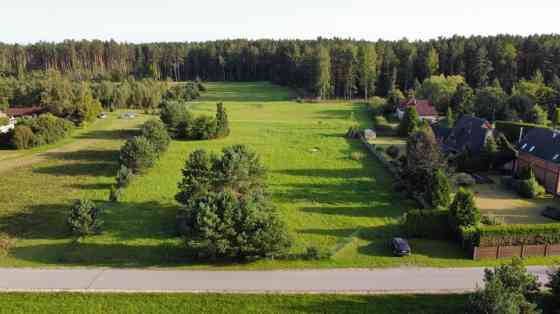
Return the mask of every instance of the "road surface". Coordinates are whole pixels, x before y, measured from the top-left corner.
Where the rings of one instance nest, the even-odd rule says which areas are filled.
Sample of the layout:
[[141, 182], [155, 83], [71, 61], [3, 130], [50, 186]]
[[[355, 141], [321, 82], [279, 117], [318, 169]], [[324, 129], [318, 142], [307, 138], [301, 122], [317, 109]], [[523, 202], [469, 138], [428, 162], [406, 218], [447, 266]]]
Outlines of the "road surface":
[[[220, 293], [346, 293], [369, 294], [410, 293], [457, 293], [473, 291], [482, 284], [483, 268], [399, 268], [368, 270], [356, 269], [334, 270], [291, 270], [269, 271], [196, 271], [174, 270], [128, 269], [34, 269], [0, 268], [0, 291], [68, 291], [91, 292], [190, 292], [201, 293], [205, 292]], [[529, 267], [529, 271], [539, 276], [542, 283], [546, 280], [547, 267]]]

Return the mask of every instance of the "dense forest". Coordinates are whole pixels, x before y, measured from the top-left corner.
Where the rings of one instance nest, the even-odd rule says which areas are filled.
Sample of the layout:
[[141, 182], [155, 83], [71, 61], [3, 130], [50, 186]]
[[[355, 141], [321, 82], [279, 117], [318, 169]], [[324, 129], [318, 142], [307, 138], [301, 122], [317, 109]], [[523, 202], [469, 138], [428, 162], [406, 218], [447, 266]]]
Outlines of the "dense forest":
[[394, 88], [406, 93], [433, 75], [461, 75], [470, 87], [476, 89], [499, 83], [506, 93], [510, 93], [518, 80], [531, 79], [538, 71], [547, 85], [560, 84], [560, 35], [537, 35], [528, 37], [501, 35], [488, 37], [456, 37], [412, 42], [407, 40], [370, 42], [339, 39], [295, 40], [231, 40], [204, 42], [131, 44], [112, 41], [65, 41], [61, 43], [40, 42], [28, 45], [0, 44], [0, 75], [21, 78], [35, 71], [56, 70], [75, 79], [90, 79], [120, 81], [128, 77], [183, 81], [199, 78], [206, 81], [251, 81], [266, 80], [298, 88], [310, 96], [349, 98], [375, 95], [387, 96]]

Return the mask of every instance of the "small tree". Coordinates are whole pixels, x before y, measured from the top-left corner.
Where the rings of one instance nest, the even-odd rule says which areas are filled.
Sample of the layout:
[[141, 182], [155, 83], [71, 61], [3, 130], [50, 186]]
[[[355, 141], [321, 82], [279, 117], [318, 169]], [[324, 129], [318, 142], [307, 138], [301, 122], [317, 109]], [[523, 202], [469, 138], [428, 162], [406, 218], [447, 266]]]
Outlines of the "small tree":
[[13, 132], [11, 140], [12, 145], [17, 149], [27, 149], [33, 147], [35, 144], [35, 137], [34, 133], [31, 128], [25, 125], [18, 125]]
[[497, 155], [499, 149], [497, 144], [496, 141], [493, 136], [489, 136], [491, 137], [488, 137], [485, 143], [482, 151], [480, 161], [484, 164], [480, 166], [485, 170], [488, 170], [493, 168], [494, 164], [494, 161]]
[[182, 181], [178, 185], [179, 190], [174, 199], [183, 204], [187, 204], [191, 199], [199, 197], [208, 193], [212, 187], [212, 179], [214, 179], [213, 167], [213, 163], [216, 157], [215, 157], [203, 150], [197, 150], [190, 154], [182, 171], [183, 177]]
[[501, 281], [498, 278], [494, 277], [490, 280], [485, 279], [485, 288], [479, 290], [470, 297], [466, 309], [466, 313], [473, 314], [479, 314], [483, 313], [488, 314], [536, 314], [541, 313], [536, 310], [536, 306], [530, 303], [524, 298], [522, 294], [507, 289]]
[[171, 139], [167, 130], [165, 126], [162, 121], [155, 119], [151, 119], [144, 123], [141, 129], [141, 134], [153, 144], [155, 150], [158, 155], [166, 151], [170, 143]]
[[503, 264], [497, 267], [495, 267], [493, 271], [489, 269], [485, 269], [485, 281], [489, 281], [496, 277], [503, 284], [505, 288], [511, 291], [520, 293], [526, 297], [539, 291], [540, 285], [536, 276], [528, 272], [525, 267], [522, 260], [519, 258], [513, 258], [510, 264]]
[[89, 200], [84, 199], [75, 201], [67, 220], [67, 222], [70, 228], [72, 233], [76, 235], [83, 236], [100, 233], [102, 222], [99, 217], [101, 211], [93, 202]]
[[428, 192], [432, 177], [436, 170], [442, 168], [446, 169], [446, 161], [441, 153], [440, 148], [431, 129], [427, 129], [412, 133], [408, 139], [406, 149], [406, 162], [403, 171], [403, 178], [411, 187], [414, 191], [422, 194]]
[[431, 183], [429, 188], [428, 199], [432, 206], [445, 208], [450, 204], [451, 200], [451, 194], [450, 196], [451, 188], [447, 176], [442, 169], [438, 169], [433, 176]]
[[153, 144], [148, 139], [143, 136], [137, 136], [127, 141], [120, 150], [120, 164], [126, 167], [134, 173], [140, 173], [150, 168], [154, 165], [157, 158], [157, 154]]
[[462, 227], [474, 226], [478, 225], [480, 221], [480, 210], [476, 207], [474, 199], [474, 194], [469, 190], [463, 189], [465, 188], [460, 188], [457, 193], [456, 193], [452, 203], [449, 208], [450, 222], [452, 226], [459, 227], [464, 226]]
[[219, 138], [227, 137], [230, 133], [230, 131], [228, 117], [227, 113], [223, 105], [221, 102], [217, 104], [216, 121], [216, 137]]
[[416, 130], [420, 124], [420, 119], [418, 113], [415, 108], [411, 106], [406, 108], [403, 118], [400, 123], [398, 132], [400, 136], [408, 137], [406, 136], [408, 136]]
[[119, 188], [123, 188], [127, 187], [130, 183], [133, 177], [133, 172], [128, 168], [124, 165], [121, 165], [117, 173], [116, 179], [117, 187]]

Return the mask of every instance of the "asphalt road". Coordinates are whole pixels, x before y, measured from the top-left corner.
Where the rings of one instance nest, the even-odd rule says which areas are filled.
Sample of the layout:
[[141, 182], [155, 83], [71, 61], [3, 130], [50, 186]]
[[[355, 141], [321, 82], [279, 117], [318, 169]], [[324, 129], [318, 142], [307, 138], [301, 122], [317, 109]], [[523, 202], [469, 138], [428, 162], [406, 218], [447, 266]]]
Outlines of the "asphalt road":
[[[196, 292], [233, 293], [357, 293], [372, 294], [395, 293], [457, 293], [471, 291], [482, 285], [483, 268], [401, 268], [366, 270], [358, 269], [330, 270], [301, 270], [261, 271], [194, 271], [172, 270], [130, 269], [20, 269], [0, 268], [0, 291], [69, 291], [92, 292]], [[529, 271], [538, 275], [542, 283], [546, 280], [547, 267], [529, 267]]]

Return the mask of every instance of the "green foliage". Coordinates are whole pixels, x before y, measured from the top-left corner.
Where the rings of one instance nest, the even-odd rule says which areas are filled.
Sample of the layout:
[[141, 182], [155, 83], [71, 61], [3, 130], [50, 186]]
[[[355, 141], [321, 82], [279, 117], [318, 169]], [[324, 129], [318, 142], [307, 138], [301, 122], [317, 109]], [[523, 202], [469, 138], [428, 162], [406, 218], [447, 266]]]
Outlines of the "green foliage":
[[414, 238], [443, 239], [448, 239], [451, 233], [448, 218], [449, 214], [447, 210], [409, 210], [404, 216], [402, 227], [407, 237]]
[[536, 198], [545, 194], [545, 188], [539, 184], [537, 180], [531, 167], [526, 167], [521, 169], [516, 178], [506, 179], [502, 181], [506, 184], [505, 185], [513, 189], [522, 197], [531, 199]]
[[214, 174], [213, 169], [213, 163], [217, 163], [217, 157], [210, 154], [204, 150], [196, 150], [189, 155], [189, 156], [182, 171], [183, 177], [182, 181], [178, 184], [179, 191], [174, 198], [180, 203], [185, 204], [191, 199], [206, 195], [211, 189], [213, 185]]
[[331, 252], [327, 250], [323, 250], [315, 246], [310, 246], [306, 248], [304, 254], [303, 252], [302, 258], [305, 260], [324, 260], [329, 259], [333, 256]]
[[[381, 115], [379, 115], [374, 117], [374, 121], [373, 121], [375, 129], [375, 131], [379, 134], [381, 134], [389, 136], [393, 136], [397, 135], [397, 134], [399, 127], [398, 125], [394, 125], [389, 123], [385, 117]], [[354, 128], [358, 128], [358, 126], [354, 126]]]
[[420, 99], [429, 99], [436, 107], [441, 112], [445, 112], [446, 108], [449, 107], [452, 98], [460, 84], [464, 83], [464, 78], [461, 76], [448, 76], [440, 75], [438, 76], [432, 76], [422, 82], [420, 89], [416, 91], [416, 96]]
[[495, 267], [493, 271], [488, 269], [485, 270], [485, 281], [488, 282], [496, 278], [503, 284], [504, 288], [514, 292], [519, 293], [526, 297], [539, 291], [540, 285], [536, 276], [527, 272], [527, 271], [521, 259], [517, 257], [512, 259], [511, 264], [503, 264], [497, 267]]
[[134, 174], [131, 170], [124, 165], [121, 165], [117, 173], [116, 179], [116, 183], [118, 188], [126, 188], [131, 182], [133, 178]]
[[551, 292], [555, 299], [559, 306], [560, 304], [560, 268], [556, 266], [556, 268], [550, 271], [548, 275], [549, 279], [549, 281], [546, 286], [550, 288]]
[[528, 112], [526, 118], [526, 122], [541, 125], [546, 125], [548, 113], [540, 106], [538, 105], [534, 105]]
[[9, 124], [10, 123], [10, 119], [6, 117], [2, 116], [0, 116], [0, 126], [4, 126]]
[[121, 198], [124, 191], [124, 189], [114, 185], [112, 185], [110, 189], [109, 201], [112, 202], [118, 202]]
[[177, 131], [180, 127], [184, 128], [189, 126], [192, 122], [193, 116], [187, 108], [187, 104], [183, 102], [173, 101], [165, 101], [162, 105], [160, 109], [160, 117], [163, 123], [172, 131]]
[[223, 105], [221, 102], [217, 104], [216, 115], [216, 136], [217, 138], [221, 138], [229, 136], [230, 132], [228, 116], [226, 111]]
[[454, 127], [455, 121], [455, 120], [452, 108], [450, 105], [447, 110], [446, 117], [446, 121], [447, 127], [452, 128]]
[[141, 173], [152, 167], [155, 163], [158, 156], [154, 146], [145, 136], [137, 136], [125, 142], [120, 151], [120, 165], [126, 167], [134, 173]]
[[151, 119], [144, 123], [141, 129], [141, 135], [150, 141], [154, 145], [155, 150], [158, 155], [166, 151], [171, 141], [171, 139], [165, 126], [159, 119]]
[[187, 82], [183, 84], [177, 84], [168, 89], [166, 93], [164, 98], [167, 100], [184, 101], [190, 101], [196, 99], [200, 97], [201, 85], [204, 89], [204, 87], [201, 82]]
[[546, 126], [527, 123], [518, 122], [500, 121], [496, 121], [495, 126], [498, 131], [504, 134], [508, 141], [513, 143], [517, 143], [520, 139], [521, 129], [522, 131], [522, 136], [526, 135], [531, 129], [538, 128], [547, 128]]
[[17, 149], [26, 149], [30, 148], [34, 146], [36, 142], [34, 134], [31, 128], [25, 125], [17, 125], [14, 130], [12, 135], [11, 142], [13, 146]]
[[76, 200], [74, 203], [70, 213], [68, 217], [67, 222], [69, 226], [72, 233], [76, 235], [83, 236], [91, 235], [100, 233], [101, 229], [102, 222], [100, 218], [101, 211], [92, 201], [85, 199], [80, 200]]
[[185, 138], [197, 140], [213, 139], [216, 137], [217, 127], [217, 121], [212, 117], [204, 115], [196, 117], [193, 121], [192, 125], [185, 135]]
[[555, 107], [553, 113], [552, 121], [552, 125], [556, 128], [560, 126], [560, 107]]
[[368, 104], [368, 110], [371, 111], [371, 112], [374, 117], [379, 115], [388, 114], [395, 110], [393, 110], [393, 108], [388, 102], [386, 98], [378, 97], [379, 96], [374, 96], [369, 99]]
[[477, 90], [474, 99], [474, 112], [477, 117], [483, 118], [491, 121], [502, 120], [509, 120], [511, 114], [508, 110], [506, 103], [507, 96], [503, 90], [499, 87], [485, 87]]
[[418, 113], [415, 108], [411, 106], [406, 108], [402, 121], [400, 123], [398, 132], [399, 136], [407, 137], [415, 131], [416, 131], [420, 123], [420, 119]]
[[435, 208], [439, 207], [446, 208], [450, 204], [451, 200], [451, 187], [449, 181], [445, 172], [441, 169], [437, 169], [435, 173], [432, 176], [427, 195], [427, 201]]
[[386, 150], [387, 155], [394, 159], [398, 159], [399, 155], [400, 155], [400, 151], [399, 147], [398, 147], [394, 145], [390, 145]]
[[505, 225], [487, 226], [478, 226], [470, 238], [471, 243], [476, 246], [485, 247], [505, 246], [526, 245], [555, 244], [560, 244], [560, 224], [531, 224], [527, 225], [519, 224], [514, 224], [510, 225], [506, 224]]
[[463, 189], [465, 188], [460, 188], [455, 195], [454, 199], [449, 208], [449, 217], [451, 225], [455, 227], [462, 227], [477, 226], [480, 221], [480, 210], [476, 207], [474, 199], [474, 194], [469, 190]]
[[403, 172], [402, 179], [407, 182], [413, 192], [425, 195], [426, 192], [429, 191], [433, 175], [437, 169], [446, 168], [446, 162], [441, 152], [438, 144], [433, 133], [430, 129], [423, 129], [414, 133], [408, 138], [406, 149], [406, 162], [403, 168]]

